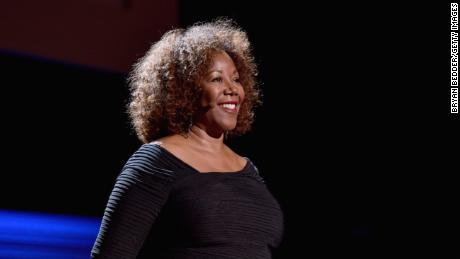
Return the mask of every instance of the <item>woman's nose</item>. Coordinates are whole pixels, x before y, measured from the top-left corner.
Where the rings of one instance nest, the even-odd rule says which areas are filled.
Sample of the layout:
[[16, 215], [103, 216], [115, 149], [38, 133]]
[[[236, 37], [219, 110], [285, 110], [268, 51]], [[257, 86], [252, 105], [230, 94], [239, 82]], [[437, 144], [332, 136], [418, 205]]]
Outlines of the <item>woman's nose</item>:
[[233, 95], [237, 95], [238, 94], [236, 86], [230, 82], [226, 84], [226, 87], [224, 91], [225, 94]]

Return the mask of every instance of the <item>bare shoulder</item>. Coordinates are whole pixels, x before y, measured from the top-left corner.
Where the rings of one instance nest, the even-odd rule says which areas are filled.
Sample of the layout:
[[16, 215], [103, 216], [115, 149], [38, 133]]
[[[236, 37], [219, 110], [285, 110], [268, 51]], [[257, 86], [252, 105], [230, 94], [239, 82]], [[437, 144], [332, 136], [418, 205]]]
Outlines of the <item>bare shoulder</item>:
[[168, 136], [157, 139], [154, 141], [150, 143], [153, 143], [164, 147], [177, 146], [181, 146], [181, 137], [177, 135], [170, 135], [172, 136]]
[[238, 154], [229, 147], [226, 145], [225, 144], [229, 157], [231, 158], [237, 163], [238, 163], [241, 168], [242, 168], [246, 165], [247, 161], [247, 159], [242, 156]]
[[170, 135], [172, 136], [168, 136], [160, 138], [150, 143], [156, 144], [164, 148], [174, 154], [182, 153], [184, 148], [185, 144], [182, 137], [178, 135]]

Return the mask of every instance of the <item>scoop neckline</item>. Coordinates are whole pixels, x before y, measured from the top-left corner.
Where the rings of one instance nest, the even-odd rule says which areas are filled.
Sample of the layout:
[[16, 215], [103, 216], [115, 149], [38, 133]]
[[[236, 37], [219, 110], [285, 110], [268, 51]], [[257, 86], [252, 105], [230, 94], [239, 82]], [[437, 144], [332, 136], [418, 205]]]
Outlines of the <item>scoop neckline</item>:
[[198, 174], [205, 174], [216, 175], [214, 174], [223, 175], [235, 175], [244, 173], [250, 165], [250, 161], [247, 157], [243, 157], [246, 161], [245, 165], [241, 170], [233, 171], [212, 171], [202, 172], [198, 170], [186, 162], [181, 159], [165, 148], [157, 143], [147, 143], [148, 145], [152, 145], [157, 147], [169, 156], [173, 158], [175, 160], [182, 164], [193, 171]]

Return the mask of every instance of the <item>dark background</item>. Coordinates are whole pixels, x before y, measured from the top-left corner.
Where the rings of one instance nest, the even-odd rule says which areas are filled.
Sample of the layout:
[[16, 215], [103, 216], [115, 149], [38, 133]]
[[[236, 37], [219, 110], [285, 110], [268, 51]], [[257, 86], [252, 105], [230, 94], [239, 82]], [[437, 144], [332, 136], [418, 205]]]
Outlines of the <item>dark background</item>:
[[[209, 1], [177, 1], [170, 10], [176, 10], [176, 18], [167, 18], [178, 23], [152, 31], [152, 37], [138, 44], [144, 50], [169, 28], [185, 26], [223, 16], [232, 18], [249, 33], [260, 72], [259, 79], [264, 96], [264, 105], [257, 110], [256, 121], [252, 133], [229, 142], [232, 147], [255, 162], [285, 212], [285, 235], [281, 247], [276, 251], [275, 258], [326, 258], [350, 254], [355, 257], [370, 258], [445, 251], [453, 241], [450, 236], [454, 228], [454, 182], [452, 178], [457, 169], [459, 117], [449, 114], [450, 4], [392, 4], [388, 3], [356, 4], [273, 2], [250, 3], [242, 1], [221, 2]], [[2, 92], [2, 177], [0, 183], [1, 208], [7, 209], [40, 211], [101, 217], [115, 179], [124, 163], [140, 144], [130, 127], [125, 111], [128, 94], [126, 79], [129, 68], [124, 65], [113, 67], [103, 62], [62, 60], [9, 47], [0, 50], [0, 64]], [[120, 7], [128, 13], [137, 1], [120, 1]], [[140, 57], [144, 52], [133, 52], [132, 61]]]

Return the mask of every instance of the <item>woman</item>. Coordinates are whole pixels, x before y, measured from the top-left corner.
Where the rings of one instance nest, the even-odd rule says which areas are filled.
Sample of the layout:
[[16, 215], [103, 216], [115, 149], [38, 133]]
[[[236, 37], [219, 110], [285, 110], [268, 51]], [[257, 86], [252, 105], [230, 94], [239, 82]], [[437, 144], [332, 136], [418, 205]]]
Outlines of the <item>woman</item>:
[[164, 35], [135, 66], [130, 79], [131, 87], [131, 99], [129, 110], [138, 137], [145, 143], [129, 159], [118, 177], [106, 208], [98, 236], [92, 251], [92, 258], [271, 258], [271, 250], [280, 244], [283, 228], [283, 218], [279, 205], [266, 187], [256, 168], [248, 158], [241, 157], [224, 144], [226, 135], [239, 135], [249, 131], [253, 116], [253, 107], [259, 103], [259, 95], [255, 85], [256, 67], [251, 54], [247, 34], [229, 21], [219, 21], [195, 25], [185, 30], [172, 30]]

